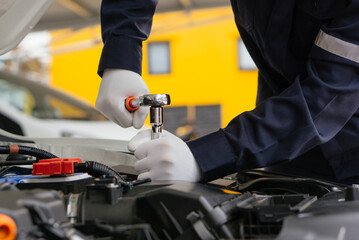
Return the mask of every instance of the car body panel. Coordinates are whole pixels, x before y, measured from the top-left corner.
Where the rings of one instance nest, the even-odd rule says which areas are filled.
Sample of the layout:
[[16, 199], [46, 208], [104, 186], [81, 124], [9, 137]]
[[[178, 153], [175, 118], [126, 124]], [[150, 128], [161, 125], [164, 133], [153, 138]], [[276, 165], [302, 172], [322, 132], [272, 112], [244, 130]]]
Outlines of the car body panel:
[[[129, 140], [140, 131], [132, 127], [128, 128], [123, 128], [108, 120], [100, 113], [90, 105], [66, 93], [50, 87], [44, 84], [19, 76], [6, 72], [0, 72], [0, 89], [2, 92], [0, 96], [0, 114], [12, 121], [14, 124], [18, 125], [21, 130], [22, 135], [34, 137], [76, 137]], [[19, 134], [19, 130], [13, 131], [5, 129], [12, 133]]]

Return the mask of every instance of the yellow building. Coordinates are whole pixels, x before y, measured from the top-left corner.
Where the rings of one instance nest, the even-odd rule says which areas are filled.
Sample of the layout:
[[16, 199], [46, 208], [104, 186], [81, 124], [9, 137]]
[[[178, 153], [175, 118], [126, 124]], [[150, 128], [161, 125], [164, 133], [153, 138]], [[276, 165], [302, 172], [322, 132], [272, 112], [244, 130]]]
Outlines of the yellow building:
[[[234, 21], [232, 12], [229, 7], [221, 8], [164, 13], [155, 15], [151, 36], [144, 44], [143, 71], [142, 75], [150, 89], [151, 93], [167, 93], [171, 95], [172, 107], [182, 107], [169, 110], [168, 121], [177, 121], [177, 125], [187, 117], [191, 120], [197, 117], [205, 121], [212, 117], [216, 118], [220, 127], [226, 126], [231, 119], [240, 113], [254, 108], [257, 84], [257, 72], [250, 63], [246, 63], [245, 54], [240, 47], [241, 43]], [[62, 30], [53, 33], [52, 51], [53, 55], [52, 74], [51, 84], [64, 88], [88, 100], [94, 105], [101, 79], [96, 74], [102, 46], [99, 25], [69, 33], [70, 30]], [[240, 65], [244, 68], [249, 70], [240, 69]], [[178, 117], [180, 113], [182, 120]]]

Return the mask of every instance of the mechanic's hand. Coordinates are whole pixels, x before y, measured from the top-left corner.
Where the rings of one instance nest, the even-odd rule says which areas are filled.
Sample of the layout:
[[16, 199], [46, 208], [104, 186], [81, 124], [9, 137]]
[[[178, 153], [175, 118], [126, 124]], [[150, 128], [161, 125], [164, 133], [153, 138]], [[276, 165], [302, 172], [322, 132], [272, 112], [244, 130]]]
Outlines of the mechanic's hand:
[[151, 130], [144, 130], [139, 132], [136, 136], [132, 138], [128, 145], [129, 150], [132, 151], [139, 160], [135, 165], [135, 169], [142, 174], [138, 175], [138, 179], [150, 178], [153, 180], [177, 180], [193, 182], [198, 182], [201, 177], [201, 171], [190, 149], [184, 141], [172, 134], [164, 130], [160, 138], [151, 140]]
[[142, 95], [149, 94], [149, 90], [142, 78], [139, 74], [131, 71], [119, 69], [106, 69], [103, 74], [98, 95], [96, 102], [96, 108], [112, 121], [123, 127], [129, 127], [133, 126], [138, 129], [142, 127], [149, 111], [147, 107], [141, 107], [133, 113], [128, 112], [124, 104], [125, 99], [130, 96], [133, 96], [137, 97]]

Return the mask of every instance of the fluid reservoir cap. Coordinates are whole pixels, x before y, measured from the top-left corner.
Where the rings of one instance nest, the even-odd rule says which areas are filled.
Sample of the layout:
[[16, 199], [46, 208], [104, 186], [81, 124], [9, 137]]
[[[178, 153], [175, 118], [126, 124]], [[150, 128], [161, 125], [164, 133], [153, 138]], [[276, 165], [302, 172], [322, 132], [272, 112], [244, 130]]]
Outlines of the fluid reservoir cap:
[[7, 215], [4, 214], [0, 214], [0, 240], [12, 240], [16, 239], [17, 231], [17, 227], [15, 222], [12, 218]]

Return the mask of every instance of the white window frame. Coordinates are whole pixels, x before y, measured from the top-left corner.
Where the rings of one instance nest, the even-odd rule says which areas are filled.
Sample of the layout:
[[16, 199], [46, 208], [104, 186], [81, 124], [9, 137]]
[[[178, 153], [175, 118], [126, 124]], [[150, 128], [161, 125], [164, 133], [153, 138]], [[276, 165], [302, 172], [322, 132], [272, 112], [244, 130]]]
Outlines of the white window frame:
[[[170, 45], [169, 41], [160, 41], [158, 42], [149, 42], [147, 46], [148, 50], [147, 52], [148, 58], [148, 68], [149, 74], [158, 75], [163, 74], [167, 74], [171, 73], [171, 62]], [[165, 46], [167, 47], [167, 51], [166, 56], [163, 57], [168, 58], [163, 60], [166, 65], [162, 70], [161, 67], [155, 67], [154, 64], [154, 56], [152, 55], [153, 53], [151, 49], [154, 46], [158, 46], [160, 45]]]

